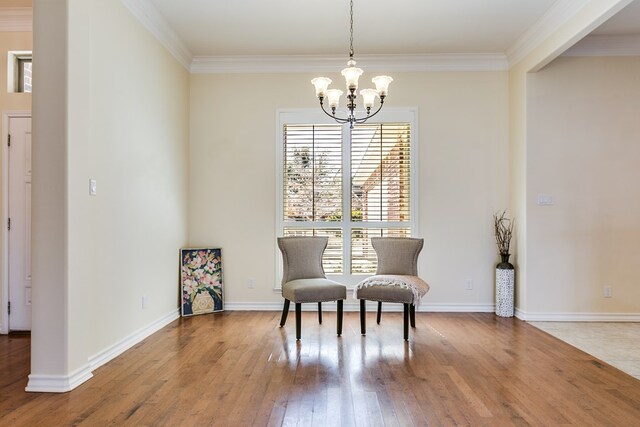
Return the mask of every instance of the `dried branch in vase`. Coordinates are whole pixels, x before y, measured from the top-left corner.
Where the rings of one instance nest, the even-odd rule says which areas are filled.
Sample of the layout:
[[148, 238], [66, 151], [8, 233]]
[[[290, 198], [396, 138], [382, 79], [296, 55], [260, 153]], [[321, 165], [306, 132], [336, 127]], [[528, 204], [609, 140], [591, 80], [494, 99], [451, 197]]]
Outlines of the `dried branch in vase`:
[[494, 215], [494, 219], [495, 235], [498, 248], [500, 255], [509, 255], [510, 244], [511, 238], [512, 238], [513, 228], [515, 221], [506, 217], [506, 210], [499, 215], [496, 212]]

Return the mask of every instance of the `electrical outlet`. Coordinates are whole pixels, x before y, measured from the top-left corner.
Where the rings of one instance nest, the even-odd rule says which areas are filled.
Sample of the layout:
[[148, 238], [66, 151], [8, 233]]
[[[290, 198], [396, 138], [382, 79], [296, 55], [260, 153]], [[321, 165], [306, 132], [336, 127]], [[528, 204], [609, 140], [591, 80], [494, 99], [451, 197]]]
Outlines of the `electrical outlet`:
[[604, 298], [611, 298], [612, 296], [612, 286], [607, 285], [605, 286], [604, 287]]
[[146, 295], [143, 295], [141, 299], [141, 307], [142, 309], [146, 309], [148, 306], [148, 299]]
[[473, 284], [472, 279], [467, 279], [466, 284], [466, 290], [472, 290], [473, 288]]
[[249, 278], [247, 281], [247, 287], [250, 289], [254, 289], [255, 285], [255, 279], [253, 278]]

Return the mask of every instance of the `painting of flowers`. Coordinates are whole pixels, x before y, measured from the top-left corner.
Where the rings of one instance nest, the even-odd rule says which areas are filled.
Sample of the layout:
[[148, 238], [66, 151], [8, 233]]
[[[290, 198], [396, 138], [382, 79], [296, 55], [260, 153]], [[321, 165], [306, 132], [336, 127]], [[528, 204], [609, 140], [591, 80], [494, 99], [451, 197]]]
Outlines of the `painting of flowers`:
[[188, 316], [214, 312], [223, 310], [223, 279], [221, 253], [221, 249], [205, 248], [186, 248], [181, 250], [181, 280], [182, 316]]

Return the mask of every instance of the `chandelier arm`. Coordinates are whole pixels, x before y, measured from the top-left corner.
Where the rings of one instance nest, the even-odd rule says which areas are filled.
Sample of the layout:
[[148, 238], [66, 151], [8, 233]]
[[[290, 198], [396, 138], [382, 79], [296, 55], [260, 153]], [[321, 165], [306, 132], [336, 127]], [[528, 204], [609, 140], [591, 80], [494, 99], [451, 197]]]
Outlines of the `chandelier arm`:
[[381, 101], [379, 106], [377, 110], [372, 114], [370, 114], [363, 118], [359, 119], [356, 120], [357, 123], [363, 123], [367, 121], [369, 119], [373, 117], [380, 112], [382, 108], [384, 103], [384, 99], [381, 98]]
[[343, 123], [348, 123], [349, 121], [348, 119], [344, 119], [339, 117], [337, 117], [333, 114], [329, 113], [325, 108], [322, 100], [320, 100], [320, 105], [322, 110], [325, 114], [339, 123], [345, 124]]

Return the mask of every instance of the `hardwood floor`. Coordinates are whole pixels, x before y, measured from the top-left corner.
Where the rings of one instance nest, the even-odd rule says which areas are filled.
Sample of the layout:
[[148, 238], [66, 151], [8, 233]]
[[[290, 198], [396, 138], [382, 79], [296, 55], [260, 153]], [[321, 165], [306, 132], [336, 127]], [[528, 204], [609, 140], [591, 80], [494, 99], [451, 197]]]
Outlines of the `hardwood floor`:
[[367, 337], [360, 336], [358, 313], [345, 313], [343, 337], [335, 337], [336, 312], [326, 312], [321, 326], [314, 312], [303, 312], [302, 341], [296, 342], [293, 318], [281, 330], [278, 312], [230, 312], [179, 319], [95, 372], [94, 378], [68, 394], [25, 393], [24, 389], [29, 371], [29, 336], [0, 336], [0, 426], [65, 425], [165, 425], [170, 426], [319, 425], [466, 425], [477, 426], [566, 425], [631, 426], [640, 423], [640, 381], [517, 319], [502, 319], [490, 314], [416, 313], [417, 328], [411, 330], [409, 343], [402, 340], [402, 313], [383, 313], [381, 325], [376, 325], [374, 313], [369, 313]]

